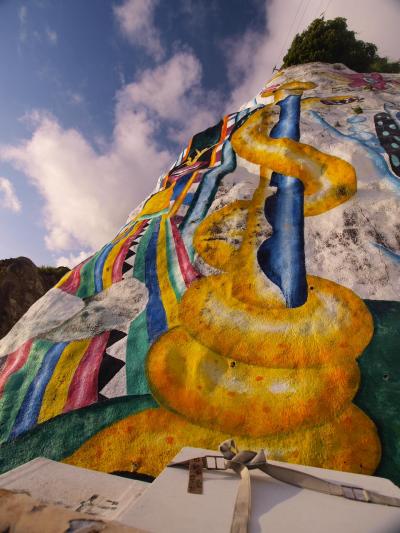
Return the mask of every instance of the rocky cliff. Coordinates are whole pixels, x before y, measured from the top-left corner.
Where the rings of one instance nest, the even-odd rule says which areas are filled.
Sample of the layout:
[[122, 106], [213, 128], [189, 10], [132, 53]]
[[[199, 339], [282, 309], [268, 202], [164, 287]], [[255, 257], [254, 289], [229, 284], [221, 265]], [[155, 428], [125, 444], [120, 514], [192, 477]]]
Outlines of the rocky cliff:
[[24, 313], [29, 309], [34, 302], [40, 298], [58, 282], [62, 276], [66, 274], [69, 269], [65, 267], [38, 267], [29, 259], [25, 257], [0, 260], [0, 338], [4, 336]]
[[279, 71], [256, 97], [209, 128], [194, 135], [170, 169], [158, 181], [155, 192], [134, 210], [115, 238], [73, 270], [31, 308], [0, 343], [3, 364], [0, 376], [0, 464], [3, 471], [39, 455], [103, 471], [134, 470], [155, 476], [183, 445], [213, 448], [228, 437], [234, 437], [240, 448], [266, 448], [268, 458], [369, 474], [376, 472], [400, 483], [399, 424], [400, 389], [398, 356], [400, 307], [400, 199], [400, 75], [355, 73], [344, 66], [315, 63]]

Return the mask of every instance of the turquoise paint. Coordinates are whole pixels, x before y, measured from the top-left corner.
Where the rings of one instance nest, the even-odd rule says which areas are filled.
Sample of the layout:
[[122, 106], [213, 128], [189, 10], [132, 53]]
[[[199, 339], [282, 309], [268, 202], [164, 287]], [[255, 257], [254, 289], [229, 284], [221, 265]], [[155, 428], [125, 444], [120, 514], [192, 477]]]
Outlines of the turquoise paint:
[[382, 446], [382, 459], [375, 474], [390, 479], [400, 486], [400, 349], [400, 302], [365, 300], [374, 320], [374, 337], [358, 361], [361, 372], [361, 384], [354, 401], [374, 422], [377, 427]]

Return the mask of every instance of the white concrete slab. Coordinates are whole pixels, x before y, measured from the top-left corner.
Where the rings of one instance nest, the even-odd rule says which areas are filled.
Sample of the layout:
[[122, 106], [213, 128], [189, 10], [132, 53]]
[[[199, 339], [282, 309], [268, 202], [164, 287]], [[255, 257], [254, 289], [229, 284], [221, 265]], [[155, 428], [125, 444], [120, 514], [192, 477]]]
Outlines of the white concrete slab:
[[72, 510], [103, 517], [114, 521], [128, 507], [132, 505], [135, 501], [147, 488], [149, 484], [144, 482], [125, 478], [69, 465], [43, 458], [37, 458], [0, 476], [0, 487], [12, 491], [25, 491], [34, 498], [46, 503], [60, 505]]
[[[273, 479], [261, 472], [252, 471], [252, 508], [250, 533], [268, 532], [325, 533], [395, 533], [400, 531], [400, 509], [391, 507], [352, 501], [290, 486]], [[187, 493], [188, 471], [167, 467], [137, 501], [118, 516], [120, 522], [154, 532], [193, 533], [221, 533], [230, 531], [231, 521], [238, 484], [238, 478], [231, 472], [204, 472], [204, 494], [196, 495]], [[400, 497], [400, 489], [387, 479], [296, 465], [290, 465], [294, 468], [326, 479], [338, 481], [395, 496]], [[215, 452], [193, 448], [185, 448], [175, 457], [176, 462], [206, 454], [217, 455]], [[270, 461], [275, 464], [284, 465], [285, 463]]]

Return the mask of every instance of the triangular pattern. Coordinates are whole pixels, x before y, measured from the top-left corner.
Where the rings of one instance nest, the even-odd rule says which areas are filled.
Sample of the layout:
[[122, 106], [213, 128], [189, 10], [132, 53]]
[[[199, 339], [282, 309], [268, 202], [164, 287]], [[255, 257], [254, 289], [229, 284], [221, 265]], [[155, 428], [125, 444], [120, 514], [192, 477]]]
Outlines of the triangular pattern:
[[117, 341], [106, 349], [107, 354], [111, 356], [119, 359], [124, 362], [126, 361], [127, 334], [125, 336]]
[[119, 330], [111, 330], [108, 342], [99, 371], [98, 386], [99, 398], [108, 399], [126, 394], [126, 375], [125, 368], [127, 341], [127, 334]]
[[135, 237], [131, 244], [130, 248], [129, 248], [124, 261], [122, 268], [122, 277], [125, 278], [129, 276], [127, 276], [133, 268], [135, 260], [136, 252], [141, 238], [145, 232], [149, 224], [146, 220], [141, 230]]
[[133, 251], [131, 251], [131, 256], [125, 259], [125, 264], [131, 265], [133, 267], [135, 261], [135, 257], [136, 253]]
[[124, 332], [119, 330], [114, 329], [110, 331], [110, 333], [106, 348], [106, 352], [108, 352], [108, 348], [110, 347], [128, 335]]
[[101, 395], [105, 398], [108, 399], [127, 395], [126, 380], [126, 367], [124, 364], [119, 371], [115, 375], [105, 386], [101, 391]]
[[125, 364], [124, 362], [105, 353], [103, 357], [99, 372], [98, 383], [98, 389], [101, 394], [103, 394], [102, 390], [114, 377], [121, 369]]
[[130, 263], [124, 262], [122, 268], [123, 279], [125, 277], [125, 273], [126, 274], [131, 270], [133, 269], [133, 265], [128, 264]]

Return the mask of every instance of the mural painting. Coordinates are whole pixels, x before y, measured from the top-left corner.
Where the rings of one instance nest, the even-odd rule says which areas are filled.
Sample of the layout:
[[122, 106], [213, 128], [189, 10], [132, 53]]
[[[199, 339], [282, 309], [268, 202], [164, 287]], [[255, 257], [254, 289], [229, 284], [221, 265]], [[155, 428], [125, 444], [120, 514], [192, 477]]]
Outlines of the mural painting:
[[39, 455], [77, 465], [109, 472], [124, 470], [156, 475], [184, 445], [215, 449], [221, 441], [233, 437], [241, 448], [265, 448], [268, 458], [368, 474], [377, 473], [400, 483], [399, 418], [400, 397], [398, 356], [400, 305], [400, 205], [399, 170], [400, 122], [399, 75], [359, 75], [342, 66], [316, 63], [283, 70], [248, 104], [192, 138], [169, 171], [161, 177], [153, 194], [130, 215], [126, 224], [111, 242], [70, 272], [24, 316], [0, 343], [1, 364], [0, 377], [0, 467], [3, 472]]

